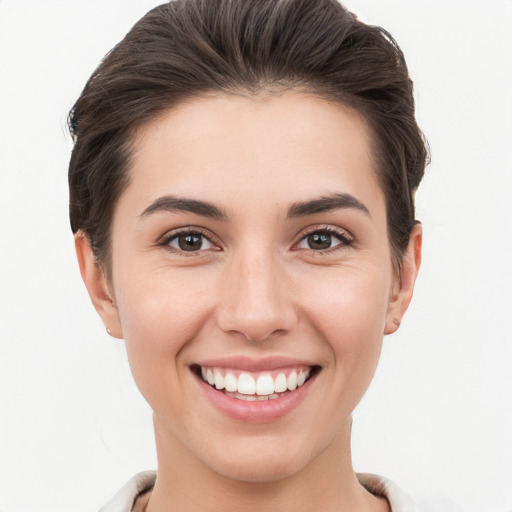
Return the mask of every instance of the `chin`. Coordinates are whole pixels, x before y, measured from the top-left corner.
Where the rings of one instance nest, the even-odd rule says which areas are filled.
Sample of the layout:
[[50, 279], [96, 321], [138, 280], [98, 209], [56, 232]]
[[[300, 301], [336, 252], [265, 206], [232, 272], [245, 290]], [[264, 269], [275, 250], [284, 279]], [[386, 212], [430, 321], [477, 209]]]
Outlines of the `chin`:
[[296, 461], [278, 460], [275, 456], [267, 460], [264, 458], [232, 462], [227, 461], [223, 463], [219, 461], [211, 468], [219, 474], [229, 479], [245, 483], [271, 483], [291, 477], [302, 469], [303, 465]]
[[238, 446], [234, 443], [227, 452], [208, 454], [208, 460], [202, 459], [213, 471], [226, 478], [248, 483], [271, 483], [291, 477], [301, 471], [315, 459], [316, 454], [306, 449], [307, 443], [290, 443], [283, 440], [274, 439], [270, 440], [256, 435], [242, 446]]

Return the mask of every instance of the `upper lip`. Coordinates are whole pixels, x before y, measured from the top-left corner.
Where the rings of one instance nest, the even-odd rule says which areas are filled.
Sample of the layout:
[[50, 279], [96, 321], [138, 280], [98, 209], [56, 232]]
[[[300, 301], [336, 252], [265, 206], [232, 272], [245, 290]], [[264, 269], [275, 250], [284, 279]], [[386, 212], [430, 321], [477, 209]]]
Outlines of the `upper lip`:
[[232, 356], [227, 357], [204, 360], [197, 362], [198, 365], [205, 367], [228, 368], [242, 370], [250, 372], [256, 372], [277, 370], [283, 368], [299, 366], [307, 366], [311, 367], [316, 365], [310, 361], [282, 356], [276, 356], [260, 358], [253, 358], [245, 356]]

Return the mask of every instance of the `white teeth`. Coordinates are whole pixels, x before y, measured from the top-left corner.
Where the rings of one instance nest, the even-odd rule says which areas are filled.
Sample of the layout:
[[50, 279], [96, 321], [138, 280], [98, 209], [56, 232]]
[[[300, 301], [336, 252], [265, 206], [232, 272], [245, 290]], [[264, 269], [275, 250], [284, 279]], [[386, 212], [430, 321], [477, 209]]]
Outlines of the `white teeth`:
[[203, 379], [218, 390], [223, 390], [235, 398], [250, 400], [263, 400], [280, 398], [280, 394], [290, 391], [293, 391], [304, 384], [310, 375], [310, 369], [292, 370], [288, 376], [283, 372], [279, 373], [273, 378], [271, 374], [267, 373], [260, 374], [257, 378], [249, 373], [241, 373], [237, 378], [233, 373], [225, 372], [219, 368], [205, 368], [201, 367], [201, 375]]
[[292, 391], [296, 389], [297, 387], [297, 375], [296, 371], [292, 371], [288, 377], [287, 380], [287, 386], [290, 391]]
[[238, 379], [238, 392], [242, 394], [250, 395], [254, 395], [256, 391], [256, 384], [254, 378], [250, 375], [246, 373], [242, 373]]
[[229, 373], [227, 373], [224, 380], [225, 387], [226, 391], [231, 392], [236, 392], [238, 389], [238, 380], [233, 374]]
[[274, 393], [274, 381], [271, 376], [267, 374], [267, 375], [263, 374], [258, 377], [256, 384], [256, 395], [269, 395]]
[[219, 370], [215, 368], [214, 373], [214, 381], [216, 389], [220, 390], [224, 388], [225, 386], [225, 380], [223, 376]]
[[287, 379], [284, 373], [280, 373], [276, 378], [275, 383], [275, 393], [279, 393], [283, 392], [287, 390]]

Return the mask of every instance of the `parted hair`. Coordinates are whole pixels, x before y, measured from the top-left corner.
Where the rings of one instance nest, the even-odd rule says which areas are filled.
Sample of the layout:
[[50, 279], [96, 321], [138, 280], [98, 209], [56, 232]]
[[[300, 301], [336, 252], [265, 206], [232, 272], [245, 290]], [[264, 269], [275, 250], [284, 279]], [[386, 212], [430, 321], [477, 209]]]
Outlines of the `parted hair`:
[[298, 90], [340, 103], [358, 112], [365, 120], [370, 130], [376, 175], [386, 199], [388, 234], [393, 258], [398, 270], [415, 220], [414, 194], [423, 176], [428, 157], [428, 148], [416, 121], [412, 82], [401, 50], [390, 34], [381, 28], [365, 24], [335, 0], [174, 0], [153, 9], [138, 21], [122, 41], [109, 52], [92, 75], [70, 112], [68, 122], [74, 145], [69, 165], [70, 217], [73, 232], [82, 231], [90, 240], [98, 262], [109, 271], [111, 222], [117, 199], [130, 182], [130, 163], [132, 141], [139, 128], [181, 101], [212, 91], [251, 95]]

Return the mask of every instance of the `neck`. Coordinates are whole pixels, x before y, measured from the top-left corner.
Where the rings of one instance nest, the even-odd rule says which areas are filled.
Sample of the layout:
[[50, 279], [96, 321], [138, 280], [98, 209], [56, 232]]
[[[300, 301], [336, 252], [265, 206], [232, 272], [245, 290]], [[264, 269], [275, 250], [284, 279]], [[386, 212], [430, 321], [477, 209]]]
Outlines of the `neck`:
[[307, 465], [294, 473], [272, 481], [241, 481], [221, 474], [215, 471], [189, 452], [179, 441], [172, 436], [155, 420], [155, 426], [158, 462], [158, 470], [156, 483], [145, 508], [146, 512], [187, 512], [201, 510], [201, 512], [219, 512], [232, 509], [241, 512], [259, 512], [263, 510], [278, 510], [282, 512], [318, 512], [335, 510], [341, 512], [376, 511], [381, 512], [388, 511], [387, 501], [372, 495], [360, 485], [352, 468], [350, 448], [350, 423], [337, 435], [326, 449]]

